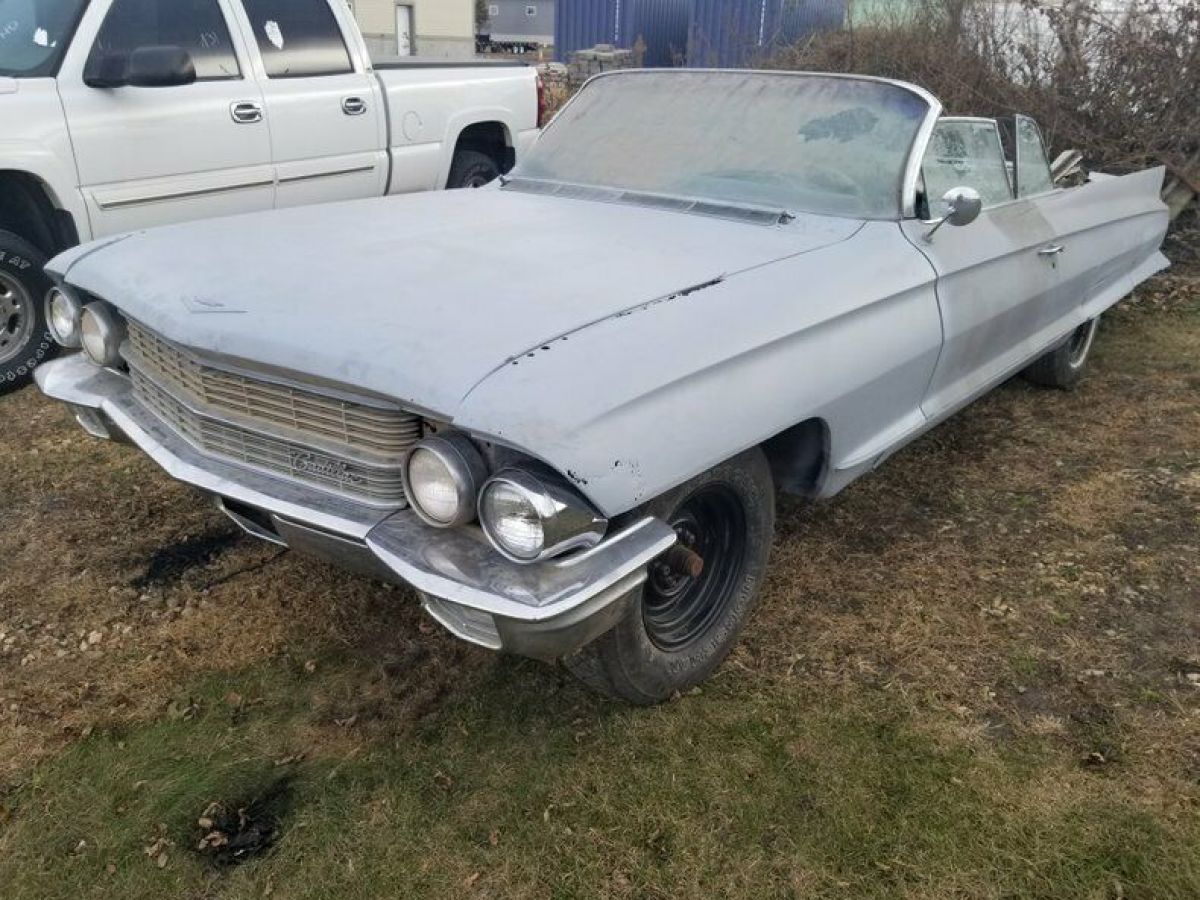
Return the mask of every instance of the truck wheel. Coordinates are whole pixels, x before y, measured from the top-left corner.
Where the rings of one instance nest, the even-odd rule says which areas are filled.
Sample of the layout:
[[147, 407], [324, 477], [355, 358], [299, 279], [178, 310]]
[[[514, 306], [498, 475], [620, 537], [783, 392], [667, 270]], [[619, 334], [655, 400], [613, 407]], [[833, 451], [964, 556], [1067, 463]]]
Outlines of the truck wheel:
[[44, 300], [52, 285], [43, 270], [46, 259], [37, 249], [15, 234], [0, 230], [0, 396], [28, 383], [36, 366], [54, 355], [57, 345], [49, 333], [45, 318]]
[[1079, 326], [1066, 341], [1036, 360], [1024, 370], [1023, 375], [1028, 381], [1039, 386], [1067, 390], [1073, 388], [1081, 379], [1098, 328], [1099, 316]]
[[454, 157], [446, 189], [479, 188], [498, 178], [501, 173], [495, 160], [486, 154], [475, 150], [458, 150]]
[[628, 614], [611, 630], [564, 661], [569, 670], [592, 689], [615, 698], [642, 705], [658, 703], [701, 682], [726, 658], [757, 599], [767, 564], [774, 531], [775, 503], [773, 482], [766, 456], [756, 448], [716, 467], [643, 507], [638, 513], [654, 515], [674, 526], [680, 543], [651, 564], [647, 580], [636, 592]]

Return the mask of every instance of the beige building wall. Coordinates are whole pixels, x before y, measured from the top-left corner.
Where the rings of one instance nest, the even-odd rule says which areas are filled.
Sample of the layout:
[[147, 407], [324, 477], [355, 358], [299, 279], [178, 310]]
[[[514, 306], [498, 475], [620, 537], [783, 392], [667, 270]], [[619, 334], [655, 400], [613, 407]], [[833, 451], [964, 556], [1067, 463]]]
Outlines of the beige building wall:
[[[413, 7], [415, 22], [415, 54], [426, 57], [464, 58], [474, 55], [474, 0], [400, 0], [401, 4]], [[397, 0], [347, 0], [357, 19], [373, 55], [394, 55], [396, 51], [396, 12]]]

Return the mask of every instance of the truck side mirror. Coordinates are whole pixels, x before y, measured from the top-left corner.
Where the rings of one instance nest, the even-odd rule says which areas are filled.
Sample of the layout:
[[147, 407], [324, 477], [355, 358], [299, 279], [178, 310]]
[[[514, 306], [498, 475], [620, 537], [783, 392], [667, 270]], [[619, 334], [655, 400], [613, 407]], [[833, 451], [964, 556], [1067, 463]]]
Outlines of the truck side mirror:
[[130, 86], [143, 87], [168, 87], [192, 84], [197, 80], [195, 65], [188, 51], [178, 46], [151, 46], [137, 48], [129, 57], [127, 76], [127, 82]]
[[122, 87], [128, 83], [127, 78], [129, 63], [129, 57], [123, 53], [103, 52], [89, 58], [84, 71], [83, 80], [84, 84], [92, 88], [102, 89]]

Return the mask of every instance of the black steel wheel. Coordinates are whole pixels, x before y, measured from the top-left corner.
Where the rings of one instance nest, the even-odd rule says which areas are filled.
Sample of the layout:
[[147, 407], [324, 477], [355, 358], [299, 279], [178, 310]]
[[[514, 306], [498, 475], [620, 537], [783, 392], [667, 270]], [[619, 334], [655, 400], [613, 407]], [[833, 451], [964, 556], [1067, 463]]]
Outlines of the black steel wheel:
[[[679, 548], [651, 565], [642, 600], [643, 618], [648, 637], [660, 649], [671, 652], [680, 650], [700, 640], [725, 612], [733, 597], [738, 579], [745, 564], [746, 548], [746, 515], [740, 497], [728, 484], [709, 484], [685, 499], [670, 522], [678, 536]], [[700, 560], [698, 576], [688, 566], [689, 556], [679, 553], [680, 548]]]
[[756, 448], [714, 468], [630, 514], [633, 518], [651, 514], [672, 525], [679, 538], [675, 546], [649, 566], [646, 580], [629, 599], [629, 612], [609, 631], [564, 661], [570, 671], [594, 690], [635, 704], [654, 704], [689, 689], [708, 677], [728, 655], [755, 604], [766, 567], [774, 532], [774, 486], [769, 465], [762, 451]]

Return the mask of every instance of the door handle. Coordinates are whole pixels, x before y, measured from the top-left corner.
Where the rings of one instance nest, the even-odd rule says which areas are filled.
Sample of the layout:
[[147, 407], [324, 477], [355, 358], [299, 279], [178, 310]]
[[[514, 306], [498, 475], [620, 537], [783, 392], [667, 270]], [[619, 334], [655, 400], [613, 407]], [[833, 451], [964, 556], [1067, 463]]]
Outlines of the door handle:
[[360, 97], [353, 96], [343, 99], [342, 104], [342, 110], [345, 115], [350, 116], [360, 116], [367, 112], [367, 103]]
[[263, 121], [263, 110], [261, 104], [254, 102], [236, 102], [231, 105], [230, 109], [231, 115], [234, 121], [239, 124], [253, 124]]
[[1053, 257], [1062, 253], [1065, 249], [1063, 245], [1049, 245], [1038, 250], [1037, 252], [1039, 256], [1048, 257]]

